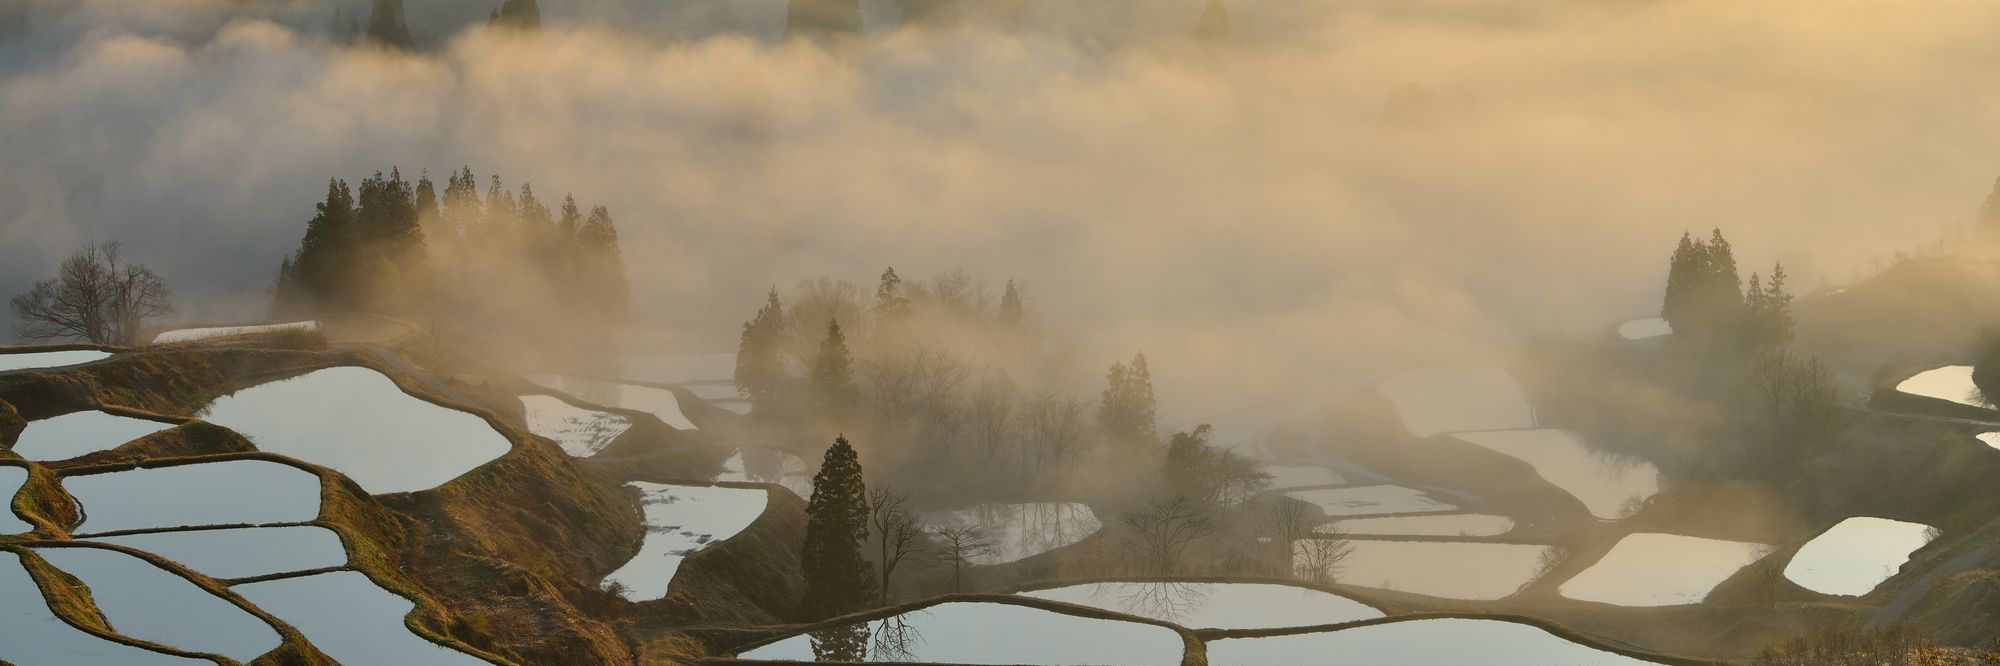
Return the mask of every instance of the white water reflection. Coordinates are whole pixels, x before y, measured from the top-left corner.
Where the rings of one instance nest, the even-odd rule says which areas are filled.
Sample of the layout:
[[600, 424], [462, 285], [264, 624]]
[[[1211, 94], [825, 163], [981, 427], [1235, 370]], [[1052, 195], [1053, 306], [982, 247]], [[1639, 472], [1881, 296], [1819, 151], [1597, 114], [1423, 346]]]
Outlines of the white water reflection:
[[1871, 517], [1852, 517], [1844, 520], [1813, 539], [1798, 551], [1784, 570], [1785, 577], [1807, 589], [1829, 595], [1858, 596], [1868, 594], [1881, 583], [1897, 573], [1913, 552], [1927, 544], [1938, 535], [1936, 529], [1922, 524]]
[[814, 471], [802, 457], [788, 453], [744, 446], [723, 463], [722, 467], [712, 480], [722, 482], [768, 483], [780, 485], [790, 490], [803, 499], [810, 499]]
[[1457, 510], [1456, 506], [1432, 498], [1420, 490], [1394, 485], [1367, 486], [1286, 491], [1285, 496], [1316, 505], [1326, 516], [1355, 516], [1359, 515], [1440, 512]]
[[1761, 544], [1654, 533], [1634, 533], [1624, 537], [1601, 560], [1559, 586], [1559, 593], [1566, 598], [1632, 607], [1651, 607], [1701, 603], [1715, 587], [1738, 571], [1768, 554], [1770, 547]]
[[239, 585], [232, 588], [253, 604], [299, 630], [316, 647], [329, 656], [349, 666], [375, 664], [405, 666], [485, 666], [487, 662], [431, 642], [410, 632], [404, 619], [414, 607], [413, 602], [381, 588], [359, 572], [343, 571]]
[[1318, 666], [1331, 663], [1392, 664], [1399, 666], [1461, 666], [1470, 664], [1534, 666], [1621, 666], [1653, 663], [1574, 643], [1530, 625], [1494, 620], [1452, 618], [1403, 621], [1335, 631], [1272, 637], [1213, 640], [1208, 642], [1208, 663], [1214, 666]]
[[765, 510], [769, 496], [766, 491], [758, 490], [634, 482], [626, 485], [641, 491], [646, 534], [637, 555], [606, 578], [603, 585], [608, 588], [617, 583], [624, 598], [636, 601], [646, 601], [665, 597], [678, 568], [686, 556], [727, 539], [751, 525]]
[[667, 425], [676, 429], [689, 430], [695, 429], [695, 425], [685, 417], [676, 398], [670, 390], [564, 375], [531, 375], [527, 378], [536, 384], [564, 392], [587, 402], [653, 414]]
[[1527, 462], [1545, 480], [1577, 497], [1594, 516], [1603, 519], [1624, 518], [1630, 509], [1660, 491], [1659, 472], [1650, 462], [1634, 457], [1610, 455], [1591, 448], [1572, 432], [1553, 429], [1458, 433], [1453, 437]]
[[596, 454], [631, 427], [630, 420], [618, 414], [581, 408], [551, 396], [541, 395], [525, 395], [519, 397], [523, 405], [525, 422], [530, 432], [554, 441], [572, 457], [586, 457]]
[[151, 345], [174, 344], [214, 338], [293, 331], [311, 332], [320, 330], [320, 323], [316, 320], [274, 324], [192, 328], [178, 329], [161, 333], [152, 340]]
[[1324, 534], [1407, 536], [1448, 536], [1487, 537], [1503, 535], [1513, 529], [1515, 521], [1505, 516], [1478, 514], [1413, 515], [1342, 519], [1316, 528], [1317, 532]]
[[65, 351], [0, 353], [0, 372], [15, 370], [61, 368], [100, 360], [110, 357], [112, 353], [95, 350], [69, 350]]
[[29, 422], [13, 447], [15, 453], [32, 460], [50, 461], [63, 460], [113, 448], [159, 431], [174, 428], [174, 424], [122, 416], [96, 410], [87, 410]]
[[1298, 627], [1331, 624], [1382, 617], [1382, 611], [1333, 593], [1299, 586], [1259, 583], [1129, 582], [1099, 582], [1024, 592], [1019, 595], [1092, 607], [1120, 613], [1175, 623], [1187, 628], [1250, 629]]
[[93, 533], [125, 530], [210, 525], [264, 524], [312, 521], [319, 515], [322, 485], [318, 476], [284, 464], [257, 460], [232, 460], [64, 477], [60, 483], [78, 503], [86, 517], [78, 532]]
[[1533, 412], [1522, 387], [1506, 371], [1488, 367], [1454, 367], [1421, 368], [1392, 379], [1378, 386], [1377, 392], [1393, 401], [1408, 431], [1419, 438], [1450, 432], [1528, 428], [1535, 427]]
[[329, 467], [349, 477], [371, 494], [420, 491], [436, 487], [510, 451], [512, 444], [480, 416], [436, 405], [404, 393], [389, 377], [369, 368], [345, 366], [317, 370], [295, 378], [255, 386], [215, 400], [202, 412], [205, 420], [236, 430], [262, 449]]
[[261, 619], [177, 575], [131, 555], [99, 548], [40, 548], [35, 551], [55, 567], [77, 578], [90, 588], [92, 598], [110, 625], [120, 634], [192, 651], [220, 654], [245, 663], [281, 645], [282, 637]]
[[1655, 317], [1631, 320], [1621, 324], [1618, 330], [1620, 336], [1627, 340], [1636, 341], [1671, 335], [1673, 331], [1670, 324], [1662, 318]]
[[1080, 503], [989, 503], [968, 508], [924, 513], [921, 517], [922, 525], [931, 530], [970, 526], [978, 527], [995, 547], [966, 559], [974, 565], [994, 565], [1017, 561], [1078, 542], [1098, 532], [1103, 525], [1090, 507]]
[[[26, 468], [0, 464], [0, 509], [7, 509], [12, 506], [12, 501], [29, 477], [29, 472]], [[14, 534], [32, 531], [34, 526], [19, 517], [11, 510], [0, 510], [0, 534]]]
[[347, 558], [338, 534], [326, 528], [317, 526], [285, 526], [264, 528], [240, 528], [162, 532], [88, 538], [89, 541], [114, 544], [152, 553], [179, 563], [190, 569], [215, 578], [232, 579], [343, 566]]
[[[1541, 574], [1545, 554], [1553, 551], [1549, 546], [1499, 543], [1403, 541], [1363, 539], [1349, 539], [1349, 554], [1333, 567], [1332, 578], [1334, 582], [1358, 586], [1415, 593], [1449, 599], [1490, 600], [1508, 597]], [[1302, 541], [1295, 545], [1295, 555], [1300, 562], [1309, 561], [1308, 542]]]
[[158, 653], [100, 638], [69, 625], [51, 611], [41, 591], [23, 565], [20, 557], [12, 552], [0, 551], [0, 661], [23, 665], [134, 666], [210, 664], [207, 660], [192, 659]]
[[[866, 648], [861, 661], [978, 664], [1066, 665], [1081, 664], [1162, 666], [1182, 663], [1184, 644], [1179, 634], [1167, 628], [1140, 623], [1080, 617], [1012, 604], [976, 602], [950, 602], [868, 623], [862, 631]], [[742, 653], [739, 658], [784, 661], [815, 661], [812, 636], [800, 635]]]
[[1992, 407], [1991, 403], [1972, 381], [1973, 367], [1964, 365], [1953, 365], [1927, 370], [1901, 382], [1895, 388], [1899, 392], [1945, 400], [1975, 407]]

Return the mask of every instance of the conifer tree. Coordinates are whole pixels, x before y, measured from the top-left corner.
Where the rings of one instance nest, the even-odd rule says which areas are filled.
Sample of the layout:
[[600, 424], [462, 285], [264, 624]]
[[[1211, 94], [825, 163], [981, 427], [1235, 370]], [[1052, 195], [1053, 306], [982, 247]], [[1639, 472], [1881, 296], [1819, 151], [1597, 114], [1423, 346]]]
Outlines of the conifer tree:
[[874, 312], [879, 320], [893, 319], [907, 315], [910, 307], [910, 299], [906, 296], [903, 281], [893, 267], [888, 267], [880, 277], [878, 284], [877, 297]]
[[1107, 374], [1107, 387], [1103, 393], [1099, 409], [1099, 423], [1109, 439], [1122, 445], [1153, 444], [1158, 442], [1155, 400], [1146, 359], [1142, 353], [1135, 356], [1130, 366], [1115, 362]]
[[289, 313], [309, 312], [328, 307], [343, 308], [351, 302], [353, 293], [350, 287], [351, 269], [358, 241], [358, 233], [353, 195], [346, 181], [330, 178], [326, 200], [316, 205], [317, 214], [310, 220], [299, 250], [294, 256], [291, 268], [293, 284], [288, 288], [281, 288], [281, 293], [289, 293], [297, 299], [290, 305]]
[[403, 0], [374, 0], [366, 34], [367, 39], [374, 43], [398, 49], [411, 50], [415, 45], [415, 40], [405, 18]]
[[799, 612], [806, 619], [815, 621], [864, 608], [872, 588], [871, 570], [861, 551], [868, 535], [868, 508], [862, 468], [855, 451], [843, 434], [829, 448], [813, 481], [813, 488], [806, 512], [808, 517], [801, 560], [805, 581], [805, 591]]
[[821, 423], [842, 423], [851, 418], [860, 402], [859, 390], [854, 381], [851, 355], [838, 321], [830, 320], [826, 337], [822, 342], [813, 366], [809, 382], [809, 405], [815, 418]]
[[1018, 330], [1025, 320], [1025, 307], [1020, 293], [1014, 280], [1009, 279], [1007, 282], [998, 307], [997, 320], [1003, 330]]
[[463, 167], [461, 171], [450, 176], [442, 198], [442, 205], [440, 213], [441, 228], [447, 236], [445, 244], [455, 245], [474, 233], [482, 224], [483, 212], [475, 177], [468, 167]]
[[743, 328], [740, 338], [734, 376], [739, 393], [751, 402], [753, 416], [765, 417], [783, 385], [783, 363], [780, 350], [786, 327], [785, 319], [777, 290], [774, 286], [768, 293], [767, 302]]
[[626, 281], [616, 226], [607, 208], [603, 206], [594, 206], [579, 231], [576, 244], [579, 270], [585, 276], [584, 283], [588, 289], [584, 299], [600, 326], [622, 326], [627, 321], [629, 290]]
[[439, 214], [439, 203], [434, 183], [428, 176], [427, 169], [420, 174], [415, 193], [415, 201], [420, 229], [435, 220]]

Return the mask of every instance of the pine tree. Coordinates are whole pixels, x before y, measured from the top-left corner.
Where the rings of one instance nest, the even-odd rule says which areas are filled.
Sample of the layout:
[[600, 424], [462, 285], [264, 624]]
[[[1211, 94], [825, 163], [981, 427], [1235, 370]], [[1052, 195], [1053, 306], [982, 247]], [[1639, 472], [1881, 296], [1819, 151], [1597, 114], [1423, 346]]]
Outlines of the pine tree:
[[859, 391], [853, 379], [851, 356], [838, 320], [830, 320], [826, 337], [821, 344], [811, 372], [809, 384], [809, 403], [814, 418], [823, 424], [844, 422], [851, 418], [859, 404]]
[[330, 178], [326, 200], [316, 206], [317, 214], [308, 222], [306, 232], [291, 267], [293, 288], [289, 291], [296, 299], [289, 305], [293, 314], [313, 313], [329, 309], [347, 309], [353, 295], [349, 288], [358, 237], [353, 195], [346, 181]]
[[398, 49], [411, 50], [415, 45], [415, 40], [405, 18], [403, 0], [374, 0], [366, 34], [367, 39], [374, 43]]
[[581, 297], [602, 330], [624, 325], [627, 320], [629, 308], [629, 288], [626, 281], [616, 226], [607, 208], [603, 206], [595, 206], [577, 234], [577, 260], [587, 290]]
[[1132, 363], [1128, 380], [1129, 434], [1137, 440], [1153, 444], [1158, 441], [1157, 428], [1156, 401], [1147, 360], [1143, 353], [1137, 353]]
[[908, 314], [911, 300], [905, 295], [904, 282], [892, 267], [888, 267], [881, 275], [878, 283], [877, 296], [874, 312], [878, 319], [894, 319]]
[[815, 621], [864, 608], [872, 587], [871, 569], [861, 553], [868, 534], [868, 509], [862, 468], [855, 451], [842, 434], [826, 452], [819, 471], [814, 477], [812, 494], [806, 510], [808, 518], [801, 560], [805, 581], [805, 590], [800, 609], [803, 618]]
[[1677, 330], [1687, 330], [1692, 321], [1691, 312], [1692, 293], [1699, 271], [1701, 246], [1696, 244], [1689, 233], [1684, 232], [1671, 259], [1661, 317]]
[[763, 418], [767, 416], [784, 382], [783, 363], [779, 348], [787, 326], [777, 290], [773, 287], [768, 294], [767, 302], [743, 328], [740, 338], [734, 376], [739, 393], [752, 402], [752, 416]]
[[463, 167], [461, 171], [450, 176], [443, 195], [440, 215], [441, 223], [440, 227], [447, 236], [443, 242], [449, 246], [454, 246], [476, 233], [483, 221], [483, 206], [479, 197], [476, 178], [468, 167]]
[[1103, 393], [1099, 409], [1100, 426], [1112, 441], [1123, 445], [1158, 444], [1155, 400], [1146, 359], [1142, 353], [1135, 356], [1130, 366], [1115, 362], [1107, 374], [1107, 387]]
[[1008, 280], [998, 307], [997, 321], [1003, 330], [1013, 331], [1019, 329], [1025, 320], [1025, 309], [1022, 298], [1014, 280]]
[[420, 228], [436, 219], [439, 214], [439, 203], [434, 183], [428, 176], [427, 170], [420, 173], [420, 177], [415, 190], [415, 200]]

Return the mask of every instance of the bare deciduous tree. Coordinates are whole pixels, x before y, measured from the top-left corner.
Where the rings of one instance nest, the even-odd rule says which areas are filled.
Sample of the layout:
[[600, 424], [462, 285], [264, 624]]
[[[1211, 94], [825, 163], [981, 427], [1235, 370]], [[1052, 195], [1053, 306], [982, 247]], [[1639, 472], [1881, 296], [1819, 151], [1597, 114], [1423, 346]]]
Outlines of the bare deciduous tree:
[[1082, 400], [1049, 392], [1041, 392], [1034, 397], [1025, 405], [1026, 449], [1023, 453], [1025, 466], [1031, 458], [1033, 469], [1066, 468], [1079, 460], [1086, 439], [1094, 430], [1088, 403]]
[[988, 533], [979, 526], [967, 524], [942, 527], [933, 531], [944, 545], [939, 557], [951, 563], [953, 574], [953, 592], [960, 591], [962, 586], [962, 568], [969, 560], [992, 553], [995, 545]]
[[12, 297], [11, 307], [19, 321], [16, 332], [22, 337], [37, 340], [77, 338], [100, 344], [132, 344], [145, 320], [173, 314], [175, 310], [169, 299], [169, 292], [163, 280], [143, 264], [125, 262], [116, 241], [87, 246], [63, 261], [56, 277], [37, 281], [29, 291]]
[[1129, 529], [1126, 536], [1128, 546], [1140, 555], [1154, 574], [1162, 575], [1175, 573], [1191, 544], [1214, 533], [1214, 528], [1210, 514], [1199, 502], [1185, 497], [1177, 497], [1173, 499], [1151, 502], [1146, 509], [1125, 513], [1120, 519]]
[[891, 577], [898, 565], [909, 556], [924, 553], [931, 547], [919, 524], [918, 516], [907, 508], [909, 495], [889, 489], [880, 488], [869, 491], [870, 519], [878, 546], [880, 574], [880, 603], [887, 606]]
[[1316, 582], [1326, 583], [1334, 580], [1342, 564], [1352, 552], [1352, 545], [1337, 528], [1330, 526], [1321, 526], [1309, 537], [1296, 540], [1293, 547], [1295, 572], [1302, 578]]

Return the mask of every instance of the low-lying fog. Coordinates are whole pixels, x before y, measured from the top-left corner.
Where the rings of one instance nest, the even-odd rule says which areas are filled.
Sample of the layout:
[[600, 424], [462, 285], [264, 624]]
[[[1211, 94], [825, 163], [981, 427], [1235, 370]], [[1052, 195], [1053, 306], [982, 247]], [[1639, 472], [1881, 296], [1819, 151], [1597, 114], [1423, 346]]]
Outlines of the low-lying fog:
[[1851, 279], [1888, 248], [1916, 248], [1969, 221], [2000, 166], [1995, 89], [1977, 86], [2000, 55], [2000, 5], [1980, 0], [1937, 0], [1920, 7], [1874, 2], [1494, 0], [1230, 1], [1233, 31], [1219, 43], [1192, 36], [1203, 2], [1010, 3], [1017, 12], [980, 11], [955, 31], [896, 30], [893, 4], [866, 1], [867, 43], [843, 52], [782, 40], [780, 0], [545, 0], [547, 30], [505, 35], [478, 27], [497, 0], [410, 1], [410, 22], [431, 47], [414, 55], [336, 45], [327, 35], [336, 3], [352, 18], [366, 3], [295, 0], [80, 0], [0, 0], [0, 292], [16, 293], [86, 241], [118, 239], [173, 284], [186, 321], [261, 320], [272, 276], [332, 176], [354, 179], [391, 165], [437, 177], [460, 166], [565, 190], [618, 211], [643, 346], [660, 351], [726, 351], [768, 287], [828, 273], [866, 284], [888, 264], [913, 277], [962, 268], [991, 282], [1020, 279], [1043, 322], [1079, 337], [1086, 376], [1138, 349], [1151, 356], [1167, 423], [1268, 421], [1309, 387], [1368, 386], [1413, 365], [1465, 361], [1529, 334], [1594, 332], [1656, 311], [1667, 255], [1681, 230], [1726, 226], [1747, 269], [1783, 259], [1799, 292]]

